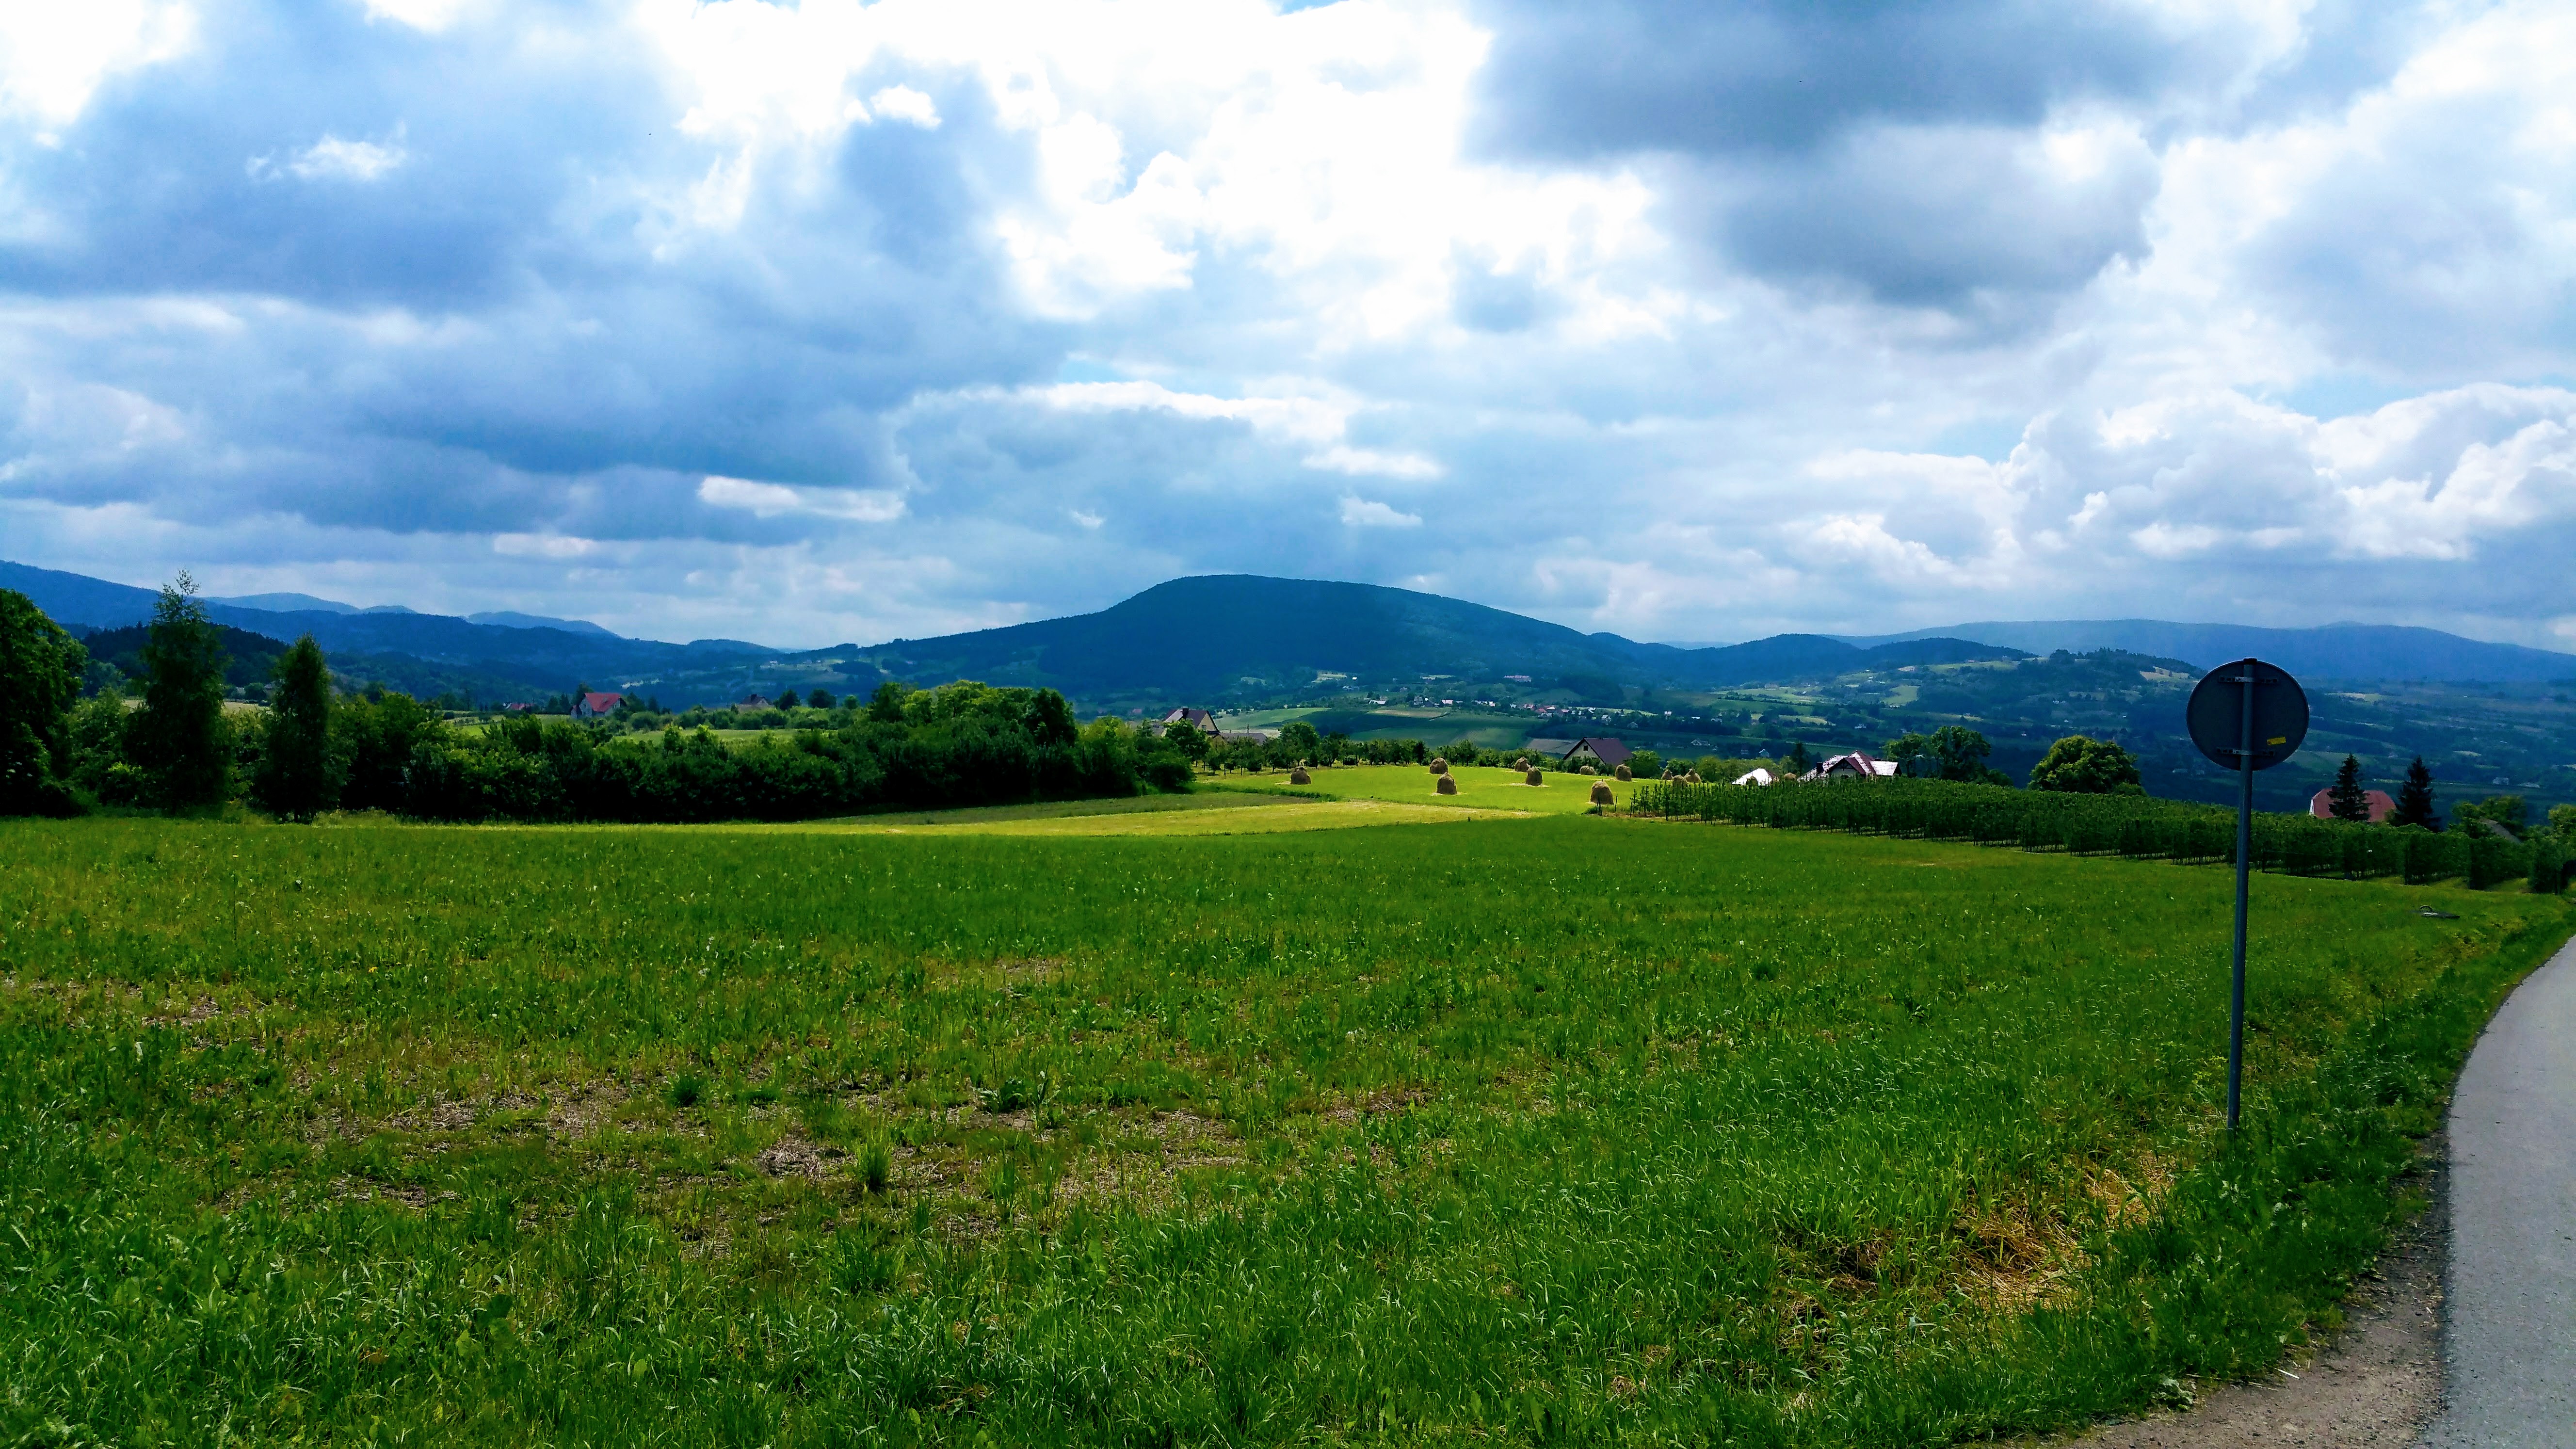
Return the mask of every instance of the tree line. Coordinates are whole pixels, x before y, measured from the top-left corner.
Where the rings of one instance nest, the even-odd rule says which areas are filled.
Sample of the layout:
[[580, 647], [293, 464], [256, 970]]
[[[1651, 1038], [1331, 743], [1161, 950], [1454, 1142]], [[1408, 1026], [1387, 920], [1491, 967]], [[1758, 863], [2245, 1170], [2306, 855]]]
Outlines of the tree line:
[[0, 590], [0, 814], [75, 815], [100, 806], [195, 812], [243, 802], [286, 820], [307, 820], [329, 810], [380, 810], [417, 819], [670, 822], [807, 819], [893, 808], [925, 808], [1188, 790], [1193, 764], [1171, 741], [1110, 718], [1082, 725], [1060, 692], [992, 687], [967, 680], [927, 690], [887, 681], [862, 708], [831, 711], [828, 725], [775, 734], [746, 749], [729, 748], [704, 728], [626, 735], [610, 725], [520, 718], [481, 728], [452, 726], [440, 712], [396, 691], [337, 692], [323, 651], [308, 634], [274, 660], [266, 710], [225, 713], [226, 651], [185, 573], [162, 591], [138, 655], [143, 674], [139, 706], [113, 689], [80, 699], [87, 650], [20, 594]]

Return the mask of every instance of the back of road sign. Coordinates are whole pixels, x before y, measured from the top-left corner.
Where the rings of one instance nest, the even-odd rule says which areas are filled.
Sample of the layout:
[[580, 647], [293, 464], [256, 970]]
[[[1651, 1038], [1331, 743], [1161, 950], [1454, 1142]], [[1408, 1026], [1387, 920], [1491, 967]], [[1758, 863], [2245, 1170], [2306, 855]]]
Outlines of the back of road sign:
[[2257, 660], [2245, 659], [2214, 668], [2197, 685], [2187, 705], [2187, 726], [2193, 742], [2207, 758], [2231, 771], [2238, 770], [2244, 690], [2252, 689], [2254, 701], [2251, 768], [2261, 770], [2283, 762], [2298, 749], [2309, 727], [2309, 708], [2303, 690], [2284, 669]]

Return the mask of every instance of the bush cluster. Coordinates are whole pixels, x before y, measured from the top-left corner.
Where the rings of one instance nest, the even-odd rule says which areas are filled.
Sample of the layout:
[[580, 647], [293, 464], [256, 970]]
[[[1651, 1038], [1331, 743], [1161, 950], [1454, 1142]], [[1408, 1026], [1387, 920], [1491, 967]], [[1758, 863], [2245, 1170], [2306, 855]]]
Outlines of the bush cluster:
[[[1894, 780], [1767, 788], [1666, 782], [1641, 786], [1631, 800], [1631, 814], [1946, 840], [2075, 853], [2234, 863], [2235, 819], [2233, 810], [2127, 794], [2074, 794], [1935, 780]], [[2353, 878], [2396, 877], [2411, 883], [2457, 878], [2477, 889], [2527, 877], [2535, 889], [2560, 889], [2565, 856], [2556, 836], [2522, 842], [2490, 834], [2378, 826], [2268, 813], [2254, 817], [2251, 864], [2268, 871]]]

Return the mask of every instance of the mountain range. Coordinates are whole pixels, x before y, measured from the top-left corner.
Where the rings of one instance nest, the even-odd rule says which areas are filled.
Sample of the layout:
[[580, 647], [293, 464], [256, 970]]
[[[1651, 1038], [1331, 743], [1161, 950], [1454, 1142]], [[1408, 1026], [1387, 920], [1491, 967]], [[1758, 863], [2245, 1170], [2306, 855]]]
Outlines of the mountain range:
[[[2576, 655], [2477, 641], [2429, 629], [2349, 624], [2297, 630], [2142, 621], [1985, 622], [1888, 636], [1779, 635], [1740, 644], [1686, 647], [1581, 631], [1458, 599], [1366, 584], [1216, 574], [1171, 580], [1098, 612], [926, 639], [792, 652], [721, 638], [680, 644], [624, 638], [594, 623], [499, 611], [455, 618], [391, 606], [365, 608], [304, 594], [276, 593], [206, 600], [215, 622], [282, 641], [311, 632], [342, 673], [424, 693], [461, 692], [479, 700], [542, 697], [574, 686], [639, 687], [675, 707], [787, 684], [865, 690], [887, 676], [925, 685], [959, 678], [1056, 687], [1086, 706], [1286, 698], [1340, 681], [1349, 689], [1528, 676], [1532, 686], [1617, 699], [1621, 686], [1689, 689], [1825, 678], [1858, 670], [2115, 648], [2207, 666], [2252, 653], [2314, 679], [2514, 683], [2576, 680]], [[157, 592], [60, 571], [0, 561], [0, 588], [17, 589], [66, 626], [105, 630], [148, 620]]]

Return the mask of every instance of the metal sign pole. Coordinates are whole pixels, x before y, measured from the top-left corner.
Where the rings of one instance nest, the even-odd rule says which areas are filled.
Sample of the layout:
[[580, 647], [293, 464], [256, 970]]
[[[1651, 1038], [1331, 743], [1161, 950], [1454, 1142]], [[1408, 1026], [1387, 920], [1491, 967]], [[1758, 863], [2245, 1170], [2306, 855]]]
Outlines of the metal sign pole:
[[2232, 1133], [2238, 1129], [2240, 1116], [2252, 808], [2253, 800], [2255, 692], [2259, 682], [2250, 657], [2240, 668], [2241, 711], [2238, 768], [2240, 783], [2237, 827], [2232, 987], [2227, 1093], [2227, 1128]]
[[2237, 772], [2239, 787], [2235, 864], [2235, 904], [2227, 1082], [2226, 1123], [2231, 1135], [2240, 1124], [2254, 772], [2282, 763], [2297, 751], [2307, 732], [2310, 717], [2306, 698], [2295, 679], [2277, 667], [2250, 657], [2212, 669], [2194, 689], [2184, 713], [2193, 744], [2207, 759]]

